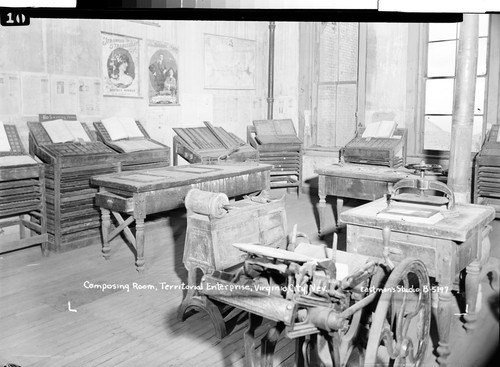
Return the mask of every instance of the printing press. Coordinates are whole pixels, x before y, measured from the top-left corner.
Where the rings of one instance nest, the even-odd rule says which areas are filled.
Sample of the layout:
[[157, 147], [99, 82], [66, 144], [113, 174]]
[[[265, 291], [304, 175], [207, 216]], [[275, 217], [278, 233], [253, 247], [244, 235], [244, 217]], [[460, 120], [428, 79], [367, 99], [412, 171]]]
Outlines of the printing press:
[[[226, 216], [238, 216], [237, 202], [230, 203], [218, 194], [206, 193], [202, 205], [191, 202], [189, 193], [186, 199], [188, 218], [184, 262], [189, 274], [189, 290], [179, 309], [178, 317], [183, 321], [192, 310], [203, 310], [208, 312], [214, 324], [217, 337], [225, 337], [225, 322], [234, 316], [234, 311], [223, 315], [224, 306], [232, 306], [235, 310], [248, 312], [249, 324], [244, 336], [246, 363], [251, 366], [258, 365], [259, 358], [262, 366], [272, 366], [275, 347], [281, 333], [296, 341], [295, 363], [299, 366], [345, 366], [355, 358], [359, 365], [371, 366], [382, 357], [393, 362], [417, 365], [423, 360], [427, 344], [431, 317], [431, 301], [429, 292], [419, 291], [431, 287], [425, 263], [415, 258], [407, 258], [395, 267], [384, 251], [374, 257], [334, 250], [321, 245], [311, 244], [294, 230], [291, 236], [285, 236], [277, 243], [270, 243], [264, 238], [258, 239], [260, 231], [245, 231], [245, 226], [251, 226], [267, 214], [266, 205], [271, 207], [277, 203], [265, 196], [244, 199], [253, 202], [261, 211], [259, 215], [247, 217], [240, 233], [245, 235], [256, 234], [257, 239], [221, 239], [216, 236], [208, 236], [203, 244], [194, 240], [193, 233], [201, 233], [200, 223], [193, 221], [193, 216], [206, 217], [205, 223], [214, 225]], [[272, 320], [273, 325], [261, 342], [261, 356], [255, 356], [256, 330], [262, 323], [263, 319]], [[230, 246], [234, 254], [232, 263], [220, 263], [220, 253], [228, 253]], [[390, 232], [387, 228], [381, 236], [385, 247], [389, 247]], [[410, 334], [407, 330], [420, 330], [416, 335]], [[219, 199], [209, 199], [214, 194]], [[277, 226], [282, 231], [286, 226]], [[207, 265], [207, 258], [213, 260]]]

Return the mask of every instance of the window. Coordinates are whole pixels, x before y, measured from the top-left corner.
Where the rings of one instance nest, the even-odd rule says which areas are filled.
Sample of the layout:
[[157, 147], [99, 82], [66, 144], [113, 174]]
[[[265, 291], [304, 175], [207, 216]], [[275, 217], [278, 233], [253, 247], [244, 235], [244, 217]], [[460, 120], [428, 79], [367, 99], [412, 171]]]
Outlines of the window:
[[[301, 27], [307, 31], [303, 34], [309, 34], [311, 38], [304, 38], [304, 52], [300, 52], [303, 59], [301, 63], [302, 85], [311, 85], [310, 95], [304, 98], [304, 109], [311, 111], [310, 120], [305, 122], [304, 135], [305, 148], [333, 150], [345, 145], [354, 137], [357, 123], [358, 95], [358, 75], [360, 55], [360, 39], [365, 33], [360, 31], [360, 23], [332, 22], [321, 22], [323, 23], [306, 24]], [[307, 51], [314, 56], [307, 61]], [[306, 45], [307, 41], [313, 45]]]
[[[444, 24], [433, 23], [428, 25], [427, 44], [427, 59], [425, 81], [424, 125], [423, 147], [427, 154], [433, 151], [446, 151], [450, 150], [454, 90], [455, 86], [455, 69], [457, 57], [460, 25], [456, 23]], [[478, 151], [481, 145], [485, 124], [486, 85], [487, 75], [488, 37], [489, 19], [488, 15], [479, 15], [478, 59], [473, 126], [473, 151]]]

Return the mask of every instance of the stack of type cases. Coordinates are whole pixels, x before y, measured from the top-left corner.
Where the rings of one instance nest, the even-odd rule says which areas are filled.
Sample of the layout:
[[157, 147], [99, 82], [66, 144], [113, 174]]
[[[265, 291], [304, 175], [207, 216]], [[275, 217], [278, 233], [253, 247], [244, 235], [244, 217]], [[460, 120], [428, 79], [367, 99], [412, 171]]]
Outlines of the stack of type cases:
[[138, 151], [126, 152], [112, 140], [109, 133], [102, 122], [94, 122], [94, 126], [99, 140], [119, 153], [120, 153], [121, 169], [123, 171], [127, 171], [170, 166], [170, 147], [167, 146], [155, 140], [151, 139], [149, 135], [140, 122], [136, 121], [138, 127], [144, 136], [145, 140], [155, 143], [159, 148]]
[[479, 153], [476, 158], [475, 169], [474, 202], [480, 204], [490, 205], [494, 207], [496, 211], [496, 217], [500, 219], [500, 148], [499, 125], [493, 125]]
[[48, 245], [50, 252], [60, 252], [93, 244], [101, 243], [100, 222], [100, 212], [93, 200], [98, 189], [90, 185], [90, 177], [97, 175], [118, 172], [120, 168], [118, 154], [101, 142], [96, 141], [85, 123], [81, 123], [89, 136], [94, 141], [85, 143], [53, 143], [43, 126], [40, 122], [28, 122], [29, 132], [29, 145], [30, 153], [40, 158], [45, 164], [45, 174]]
[[269, 164], [273, 165], [271, 172], [271, 188], [288, 187], [296, 187], [299, 196], [302, 188], [302, 157], [303, 153], [302, 142], [297, 136], [293, 123], [291, 119], [282, 119], [280, 120], [257, 120], [253, 121], [253, 125], [247, 126], [247, 139], [251, 146], [259, 151], [259, 163]]
[[10, 251], [34, 245], [40, 244], [45, 255], [47, 248], [47, 235], [45, 217], [44, 186], [44, 167], [26, 154], [14, 125], [3, 125], [11, 148], [10, 152], [0, 152], [0, 199], [0, 233], [5, 227], [19, 226], [19, 235], [9, 240], [1, 239], [0, 252]]
[[221, 127], [215, 127], [205, 120], [205, 127], [177, 128], [173, 129], [176, 134], [173, 138], [173, 164], [177, 166], [178, 160], [177, 154], [190, 163], [198, 163], [209, 164], [220, 163], [220, 157], [229, 156], [240, 162], [258, 162], [258, 152], [234, 134], [225, 130]]

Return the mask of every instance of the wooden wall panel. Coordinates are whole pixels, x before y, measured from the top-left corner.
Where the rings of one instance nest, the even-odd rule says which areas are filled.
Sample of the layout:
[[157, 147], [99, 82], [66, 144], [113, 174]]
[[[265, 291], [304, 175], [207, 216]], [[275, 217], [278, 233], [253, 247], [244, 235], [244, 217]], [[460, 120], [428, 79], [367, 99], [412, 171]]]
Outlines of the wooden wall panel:
[[[178, 21], [151, 21], [149, 25], [144, 22], [120, 20], [32, 19], [31, 26], [6, 28], [0, 32], [0, 70], [18, 73], [36, 72], [73, 77], [102, 77], [100, 31], [141, 38], [140, 54], [141, 98], [102, 97], [102, 115], [82, 121], [89, 122], [116, 115], [130, 115], [142, 122], [147, 131], [159, 141], [171, 147], [173, 134], [172, 127], [201, 125], [203, 120], [210, 120], [217, 126], [221, 126], [245, 139], [247, 126], [252, 120], [265, 118], [267, 109], [268, 22]], [[206, 89], [204, 85], [204, 37], [205, 33], [248, 39], [256, 42], [255, 90], [226, 90]], [[149, 39], [171, 43], [179, 48], [178, 60], [179, 106], [149, 106], [147, 95], [149, 81], [147, 68], [149, 63], [146, 53], [146, 41]], [[281, 111], [297, 123], [295, 101], [298, 94], [298, 23], [289, 22], [277, 24], [276, 39], [279, 45], [275, 54], [276, 99], [281, 99]], [[38, 116], [23, 116], [21, 112], [7, 115], [0, 109], [0, 120], [16, 124], [19, 128], [24, 144], [28, 146], [26, 122]], [[39, 111], [46, 114], [52, 111]]]

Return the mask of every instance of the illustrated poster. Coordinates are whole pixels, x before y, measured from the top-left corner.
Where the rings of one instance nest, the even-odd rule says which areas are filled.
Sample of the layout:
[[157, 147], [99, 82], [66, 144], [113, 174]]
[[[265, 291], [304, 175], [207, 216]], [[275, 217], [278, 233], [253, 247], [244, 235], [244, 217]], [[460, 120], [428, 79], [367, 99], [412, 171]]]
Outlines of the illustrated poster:
[[164, 42], [149, 40], [147, 44], [147, 56], [149, 61], [148, 70], [149, 78], [148, 89], [149, 103], [151, 106], [160, 105], [179, 105], [178, 55], [178, 49], [177, 47]]
[[105, 96], [140, 97], [139, 62], [140, 59], [139, 54], [140, 47], [138, 38], [129, 37], [102, 32], [102, 49], [103, 91]]

